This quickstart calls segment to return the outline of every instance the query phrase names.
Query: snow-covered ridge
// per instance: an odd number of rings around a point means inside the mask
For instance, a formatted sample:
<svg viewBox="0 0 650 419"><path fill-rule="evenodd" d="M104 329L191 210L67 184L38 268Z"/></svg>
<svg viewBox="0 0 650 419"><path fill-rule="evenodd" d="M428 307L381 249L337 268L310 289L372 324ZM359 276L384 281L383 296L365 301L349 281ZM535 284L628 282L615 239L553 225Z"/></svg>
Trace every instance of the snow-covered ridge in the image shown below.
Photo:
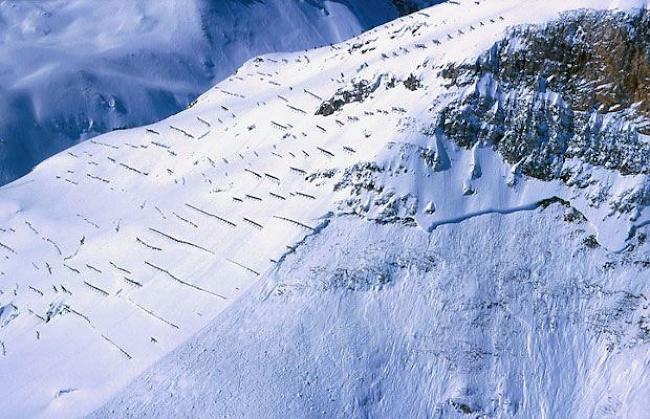
<svg viewBox="0 0 650 419"><path fill-rule="evenodd" d="M509 26L555 20L569 6L560 1L487 0L444 4L386 24L345 43L297 54L274 54L250 60L237 73L201 96L189 110L145 128L112 132L72 148L45 161L30 174L0 189L1 325L2 358L0 375L13 377L0 388L0 399L9 401L5 416L67 417L89 413L126 386L134 378L228 309L236 310L238 298L262 276L274 286L288 279L274 276L286 260L297 267L294 252L308 252L310 240L320 240L319 233L362 235L380 229L374 249L391 237L415 237L411 251L430 237L437 237L443 246L448 231L459 233L467 222L479 229L498 228L484 221L512 217L527 225L538 246L545 242L534 220L551 230L556 222L578 222L558 229L552 243L568 243L597 261L584 269L594 283L607 261L619 267L607 295L632 294L624 313L640 329L626 330L618 347L632 348L643 363L644 324L648 249L644 228L650 217L646 206L633 215L611 213L607 205L591 206L590 194L607 181L608 203L648 183L645 174L626 175L608 167L586 167L595 182L587 188L558 179L539 179L521 173L487 142L462 148L438 123L441 109L462 97L463 89L448 88L449 80L439 73L451 64L476 59L503 37ZM373 275L354 275L353 288L365 291L384 287ZM637 2L577 1L569 7L634 7ZM342 272L327 287L342 289L349 279ZM456 405L478 409L469 395ZM553 265L563 267L574 253L568 252ZM518 257L530 258L530 250L519 249ZM490 244L487 236L482 236L480 251ZM505 228L503 234L516 231L517 223ZM452 263L451 253L443 258L445 264Z"/></svg>
<svg viewBox="0 0 650 419"><path fill-rule="evenodd" d="M47 2L8 0L0 2L0 53L4 59L0 67L0 185L25 174L43 159L80 141L108 131L151 123L180 111L199 95L230 74L245 61L258 54L280 51L296 51L342 41L363 31L397 17L402 6L396 6L389 0L337 1L312 0L307 2L290 0L241 1L181 0L147 0L90 2L83 0L52 0ZM409 1L399 3L410 10L436 1Z"/></svg>

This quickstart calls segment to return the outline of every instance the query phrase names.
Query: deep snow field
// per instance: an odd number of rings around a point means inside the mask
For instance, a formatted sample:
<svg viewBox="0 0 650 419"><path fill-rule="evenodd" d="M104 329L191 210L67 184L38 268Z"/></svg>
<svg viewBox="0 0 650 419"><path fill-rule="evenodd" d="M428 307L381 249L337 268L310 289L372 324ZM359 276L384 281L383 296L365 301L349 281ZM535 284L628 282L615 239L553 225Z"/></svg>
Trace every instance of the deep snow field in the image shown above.
<svg viewBox="0 0 650 419"><path fill-rule="evenodd" d="M650 386L650 344L648 207L631 200L648 188L648 174L627 174L574 159L565 163L588 170L593 181L588 186L525 176L486 143L461 148L435 126L435 115L447 104L471 91L491 89L483 84L451 88L439 72L449 63L474 62L514 25L543 23L558 19L563 11L582 8L648 10L645 1L464 0L438 5L382 25L348 41L310 51L257 56L200 97L191 108L150 126L112 132L83 142L42 162L34 171L0 189L0 397L3 417L415 417L615 417L644 418ZM359 86L365 80L375 89L360 100L349 101L330 115L316 114L329 99ZM611 211L614 206L635 207L631 212ZM592 205L595 194L603 196L603 205Z"/></svg>

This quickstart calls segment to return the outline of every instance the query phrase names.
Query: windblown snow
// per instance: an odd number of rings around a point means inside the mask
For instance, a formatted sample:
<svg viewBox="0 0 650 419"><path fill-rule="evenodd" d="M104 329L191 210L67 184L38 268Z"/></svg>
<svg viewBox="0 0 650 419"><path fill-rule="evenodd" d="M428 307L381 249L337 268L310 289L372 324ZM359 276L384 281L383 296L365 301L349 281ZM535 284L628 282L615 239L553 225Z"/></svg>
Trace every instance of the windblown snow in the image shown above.
<svg viewBox="0 0 650 419"><path fill-rule="evenodd" d="M638 1L460 1L438 5L383 25L343 43L304 52L259 56L199 98L191 108L151 126L104 134L51 157L26 176L0 189L0 397L5 417L439 417L644 417L650 392L650 356L648 167L631 173L575 155L562 161L561 176L535 177L505 158L501 149L483 141L465 147L446 132L438 114L474 94L496 96L500 88L486 76L467 83L449 83L448 66L475 62L516 25L534 25L531 31L585 12L582 8L606 10L618 19L647 15L647 3ZM648 139L631 120L624 128L635 131L626 150L643 160ZM561 91L541 95L561 105Z"/></svg>

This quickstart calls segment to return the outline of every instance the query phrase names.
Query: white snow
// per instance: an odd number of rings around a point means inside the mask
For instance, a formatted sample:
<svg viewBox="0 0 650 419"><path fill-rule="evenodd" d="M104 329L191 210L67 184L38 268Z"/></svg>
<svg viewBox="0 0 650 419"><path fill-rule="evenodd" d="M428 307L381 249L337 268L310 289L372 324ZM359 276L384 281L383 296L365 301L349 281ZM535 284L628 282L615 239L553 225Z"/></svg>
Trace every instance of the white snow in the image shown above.
<svg viewBox="0 0 650 419"><path fill-rule="evenodd" d="M112 132L78 145L43 162L32 173L0 189L0 341L3 417L74 417L89 414L127 387L126 393L108 404L98 416L176 416L191 415L281 416L286 402L290 417L380 415L394 418L411 399L413 417L435 416L435 400L452 400L487 411L491 408L481 394L502 391L505 412L542 412L541 417L555 417L582 402L580 413L612 408L600 396L610 393L618 402L620 415L642 405L647 383L648 347L640 345L612 357L579 320L582 313L596 316L599 306L580 287L552 294L568 275L576 285L583 279L608 297L602 306L615 305L612 295L648 293L647 272L624 266L602 284L591 284L605 262L625 246L629 230L650 220L647 209L632 220L589 205L587 195L595 191L524 178L509 182L513 168L486 146L465 151L431 129L433 102L449 100L436 73L442 64L474 58L496 41L510 24L543 22L572 7L611 7L612 1L538 1L490 0L443 4L381 26L343 44L299 53L275 54L252 60L202 96L192 108L149 127ZM522 327L526 332L502 344L524 358L507 355L475 379L471 369L456 375L422 355L471 357L476 345L482 358L490 335L502 333L501 320L509 332ZM413 73L422 79L423 89L380 88L362 103L351 103L330 117L314 116L322 101L355 80L376 80L382 73L404 80ZM423 246L437 254L438 277L423 289L427 274L409 272L420 259L409 261L385 294L372 294L383 288L380 254L416 253ZM515 299L482 335L461 314L437 317L486 296ZM344 268L368 260L361 268L360 295L320 294L330 276L311 278L310 267ZM382 192L335 188L346 170L360 162L373 162L383 170L369 178L387 186ZM535 260L529 272L544 289L501 285L491 274L481 272L488 260L499 275L528 265ZM593 174L618 194L648 180L593 167ZM531 322L554 322L566 299L577 309L585 298L585 312L567 313L560 333L538 336ZM541 211L539 201L560 196L584 214L586 224L563 225L559 204ZM444 170L434 171L419 158L421 149L434 149L446 157ZM565 391L575 386L586 394L547 397L560 381ZM593 233L602 247L590 254L579 244ZM629 383L608 384L626 374L637 390L624 394ZM362 220L397 218L397 223L383 227ZM467 331L467 353L453 354ZM557 304L541 314L527 304ZM305 387L305 381L326 380L316 391ZM385 373L391 376L386 388L374 384ZM407 348L420 348L413 357L399 345L408 337ZM278 289L298 296L284 304ZM232 403L223 411L203 403ZM430 321L442 326L420 335ZM327 394L339 401L326 409ZM534 291L530 301L515 298ZM548 374L549 382L530 371ZM637 5L616 1L618 8ZM317 371L314 379L299 374ZM506 378L489 382L491 374ZM153 365L147 374L126 386Z"/></svg>
<svg viewBox="0 0 650 419"><path fill-rule="evenodd" d="M321 417L449 418L476 417L525 418L549 417L646 418L647 396L650 387L647 346L608 350L619 329L629 333L622 339L634 339L634 329L625 323L647 303L622 292L631 284L643 287L633 268L615 269L616 275L602 277L601 266L607 252L586 250L581 241L591 232L582 225L563 222L564 210L556 205L546 209L477 217L460 223L441 226L430 234L398 225L380 225L349 217L337 217L318 235L311 238L207 327L152 368L91 417L164 417L188 415L195 417L274 417L290 418ZM617 318L606 316L620 308ZM463 415L463 407L473 412Z"/></svg>
<svg viewBox="0 0 650 419"><path fill-rule="evenodd" d="M342 41L398 16L389 0L368 0L352 2L273 0L258 1L158 0L107 1L65 0L35 1L7 0L0 3L0 125L0 184L5 183L25 174L42 160L80 141L108 131L151 123L178 112L211 86L229 75L245 61L259 54L280 51L296 51Z"/></svg>

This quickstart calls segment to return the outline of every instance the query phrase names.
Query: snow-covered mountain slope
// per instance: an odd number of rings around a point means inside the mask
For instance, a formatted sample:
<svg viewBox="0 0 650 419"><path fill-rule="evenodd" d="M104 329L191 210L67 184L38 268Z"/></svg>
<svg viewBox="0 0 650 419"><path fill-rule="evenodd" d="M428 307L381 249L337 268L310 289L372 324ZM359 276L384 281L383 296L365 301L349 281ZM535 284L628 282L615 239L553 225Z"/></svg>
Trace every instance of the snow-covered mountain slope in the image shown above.
<svg viewBox="0 0 650 419"><path fill-rule="evenodd" d="M645 289L638 267L601 249L590 249L584 242L593 232L584 221L567 222L568 209L556 204L545 208L504 215L490 214L439 227L429 235L423 230L395 224L368 223L353 217L335 217L321 233L310 238L209 326L129 386L119 397L95 413L93 417L263 417L284 418L340 417L398 418L510 417L525 418L642 418L646 415L649 384L648 344L640 344L636 322L649 302L629 290L630 283ZM603 261L615 266L604 274Z"/></svg>
<svg viewBox="0 0 650 419"><path fill-rule="evenodd" d="M253 417L378 416L447 417L466 413L504 417L612 415L638 417L649 389L649 219L647 108L642 95L647 86L616 76L619 56L635 56L632 74L644 79L648 61L639 32L648 26L647 4L636 1L540 1L488 0L446 3L381 26L345 43L302 53L259 56L205 94L190 109L152 126L102 135L46 160L27 176L0 189L0 336L2 353L0 397L6 417L67 417L88 414L119 393L95 415L121 417L218 416ZM629 39L607 56L612 67L591 75L590 71L603 54L581 41L593 36L617 46L617 39ZM525 55L540 37L550 38L566 33L565 55ZM599 88L592 98L574 76ZM554 81L565 66L573 67L570 77ZM606 11L568 11L584 6ZM583 96L568 97L554 86ZM620 105L611 107L612 91ZM517 67L523 77L511 78Z"/></svg>
<svg viewBox="0 0 650 419"><path fill-rule="evenodd" d="M396 18L398 13L436 2L430 0L398 2L387 0L353 1L324 1L266 0L262 1L156 0L113 1L57 0L43 2L5 0L0 3L0 94L0 185L26 174L37 162L82 140L109 131L154 122L184 109L189 103L215 83L230 74L245 61L258 54L280 51L295 51L342 41L374 26Z"/></svg>

